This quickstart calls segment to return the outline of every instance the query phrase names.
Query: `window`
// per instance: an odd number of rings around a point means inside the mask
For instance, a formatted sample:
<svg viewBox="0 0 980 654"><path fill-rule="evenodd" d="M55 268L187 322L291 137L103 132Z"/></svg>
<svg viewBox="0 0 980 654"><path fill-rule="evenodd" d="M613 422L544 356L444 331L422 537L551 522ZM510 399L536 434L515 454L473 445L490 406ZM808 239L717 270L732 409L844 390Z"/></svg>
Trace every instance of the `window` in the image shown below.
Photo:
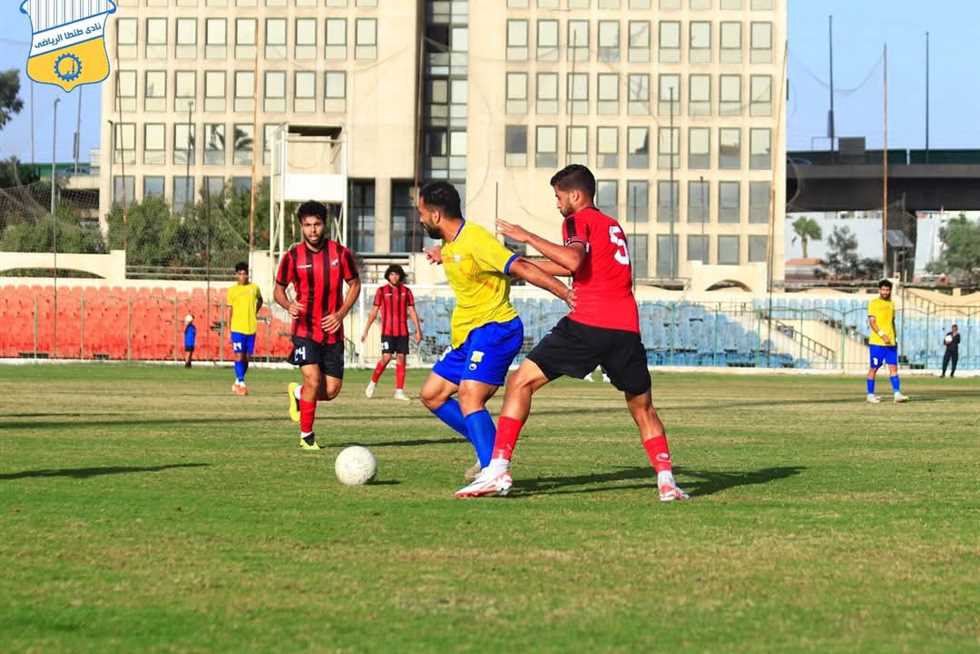
<svg viewBox="0 0 980 654"><path fill-rule="evenodd" d="M742 165L741 156L741 130L737 128L719 128L719 169L740 169Z"/></svg>
<svg viewBox="0 0 980 654"><path fill-rule="evenodd" d="M567 77L568 95L568 102L567 113L572 114L587 114L589 111L588 105L589 95L589 75L586 73L569 73Z"/></svg>
<svg viewBox="0 0 980 654"><path fill-rule="evenodd" d="M629 21L629 38L628 61L631 63L648 63L650 60L650 21Z"/></svg>
<svg viewBox="0 0 980 654"><path fill-rule="evenodd" d="M709 222L710 208L710 193L709 182L699 180L699 181L688 181L687 216L689 223L705 223Z"/></svg>
<svg viewBox="0 0 980 654"><path fill-rule="evenodd" d="M143 198L158 198L163 199L165 192L165 177L161 176L144 176L143 181Z"/></svg>
<svg viewBox="0 0 980 654"><path fill-rule="evenodd" d="M618 21L599 21L598 26L598 58L600 62L613 63L620 61L620 25Z"/></svg>
<svg viewBox="0 0 980 654"><path fill-rule="evenodd" d="M618 136L619 132L617 127L597 127L597 142L598 164L598 168L619 168L618 151Z"/></svg>
<svg viewBox="0 0 980 654"><path fill-rule="evenodd" d="M326 0L326 7L347 7L347 0Z"/></svg>
<svg viewBox="0 0 980 654"><path fill-rule="evenodd" d="M537 36L536 57L538 61L558 61L559 47L559 22L555 20L537 20Z"/></svg>
<svg viewBox="0 0 980 654"><path fill-rule="evenodd" d="M241 7L256 7L258 3L257 4L257 0L235 0L235 5Z"/></svg>
<svg viewBox="0 0 980 654"><path fill-rule="evenodd" d="M529 0L507 0L507 8L526 9L529 7Z"/></svg>
<svg viewBox="0 0 980 654"><path fill-rule="evenodd" d="M710 128L692 127L689 131L688 164L689 169L710 169Z"/></svg>
<svg viewBox="0 0 980 654"><path fill-rule="evenodd" d="M597 111L599 115L615 115L619 113L619 75L614 73L606 74L601 72L598 76L598 104Z"/></svg>
<svg viewBox="0 0 980 654"><path fill-rule="evenodd" d="M173 164L196 164L196 159L195 152L196 144L193 124L183 123L174 123L174 143Z"/></svg>
<svg viewBox="0 0 980 654"><path fill-rule="evenodd" d="M328 113L341 113L346 112L346 71L327 71L325 74L325 100L324 111Z"/></svg>
<svg viewBox="0 0 980 654"><path fill-rule="evenodd" d="M225 124L204 124L204 165L224 165L225 161Z"/></svg>
<svg viewBox="0 0 980 654"><path fill-rule="evenodd" d="M772 76L768 75L752 75L750 78L750 116L770 116L772 113Z"/></svg>
<svg viewBox="0 0 980 654"><path fill-rule="evenodd" d="M568 9L589 9L591 0L568 0Z"/></svg>
<svg viewBox="0 0 980 654"><path fill-rule="evenodd" d="M508 72L506 75L506 95L505 112L509 114L526 114L528 110L528 73L520 73Z"/></svg>
<svg viewBox="0 0 980 654"><path fill-rule="evenodd" d="M568 61L588 61L589 57L590 38L589 31L589 21L585 20L571 20L567 21L568 37L567 42L569 55Z"/></svg>
<svg viewBox="0 0 980 654"><path fill-rule="evenodd" d="M708 264L709 260L708 257L709 237L705 235L687 235L687 261L699 261L704 264Z"/></svg>
<svg viewBox="0 0 980 654"><path fill-rule="evenodd" d="M176 58L197 58L197 18L176 18Z"/></svg>
<svg viewBox="0 0 980 654"><path fill-rule="evenodd" d="M205 96L204 107L206 112L224 112L226 103L226 73L223 71L205 71Z"/></svg>
<svg viewBox="0 0 980 654"><path fill-rule="evenodd" d="M689 115L693 117L696 116L711 116L711 75L693 74L689 76Z"/></svg>
<svg viewBox="0 0 980 654"><path fill-rule="evenodd" d="M231 193L239 197L243 196L247 196L251 195L252 183L251 177L239 176L233 176L231 179Z"/></svg>
<svg viewBox="0 0 980 654"><path fill-rule="evenodd" d="M748 263L762 262L766 262L768 258L768 237L764 235L750 235L748 238Z"/></svg>
<svg viewBox="0 0 980 654"><path fill-rule="evenodd" d="M711 0L689 0L689 5L691 10L707 10L711 9Z"/></svg>
<svg viewBox="0 0 980 654"><path fill-rule="evenodd" d="M160 123L146 123L144 126L144 152L143 163L149 165L164 165L166 162L165 147L165 134L166 128L164 124Z"/></svg>
<svg viewBox="0 0 980 654"><path fill-rule="evenodd" d="M538 73L536 80L536 113L541 114L549 115L558 113L558 73Z"/></svg>
<svg viewBox="0 0 980 654"><path fill-rule="evenodd" d="M628 221L636 223L647 223L649 220L649 183L646 181L627 181L626 192L626 198L627 212L626 217Z"/></svg>
<svg viewBox="0 0 980 654"><path fill-rule="evenodd" d="M256 55L257 21L253 18L237 18L235 25L236 33L235 40L235 57L239 59L254 59Z"/></svg>
<svg viewBox="0 0 980 654"><path fill-rule="evenodd" d="M173 176L173 202L172 204L174 212L179 213L183 211L187 208L193 208L194 202L194 190L195 184L194 177L180 176Z"/></svg>
<svg viewBox="0 0 980 654"><path fill-rule="evenodd" d="M551 126L538 126L536 129L536 149L535 166L541 168L553 168L557 167L557 127Z"/></svg>
<svg viewBox="0 0 980 654"><path fill-rule="evenodd" d="M265 58L269 60L281 60L286 58L287 52L287 23L285 18L267 18L265 24Z"/></svg>
<svg viewBox="0 0 980 654"><path fill-rule="evenodd" d="M349 199L350 213L348 221L348 228L347 241L352 249L357 252L374 252L375 221L376 217L375 204L375 185L373 180L350 180Z"/></svg>
<svg viewBox="0 0 980 654"><path fill-rule="evenodd" d="M768 22L751 22L750 63L772 63L772 23Z"/></svg>
<svg viewBox="0 0 980 654"><path fill-rule="evenodd" d="M659 0L659 8L662 10L677 10L681 9L682 0Z"/></svg>
<svg viewBox="0 0 980 654"><path fill-rule="evenodd" d="M264 103L263 110L266 112L284 112L286 109L286 71L266 71L264 79Z"/></svg>
<svg viewBox="0 0 980 654"><path fill-rule="evenodd" d="M771 185L769 181L752 181L749 186L749 223L768 223L770 218Z"/></svg>
<svg viewBox="0 0 980 654"><path fill-rule="evenodd" d="M175 111L184 112L194 108L194 101L196 98L196 73L193 71L175 71Z"/></svg>
<svg viewBox="0 0 980 654"><path fill-rule="evenodd" d="M423 246L423 232L417 218L415 203L412 195L413 183L409 181L393 181L391 195L391 214L389 252L420 252Z"/></svg>
<svg viewBox="0 0 980 654"><path fill-rule="evenodd" d="M598 0L598 9L620 9L620 0Z"/></svg>
<svg viewBox="0 0 980 654"><path fill-rule="evenodd" d="M739 237L736 235L720 235L717 237L718 251L717 256L719 265L739 265Z"/></svg>
<svg viewBox="0 0 980 654"><path fill-rule="evenodd" d="M646 278L649 276L648 269L648 236L645 234L626 234L627 240L628 253L634 278Z"/></svg>
<svg viewBox="0 0 980 654"><path fill-rule="evenodd" d="M147 59L168 59L167 44L167 34L168 30L166 18L148 18L146 24L146 55Z"/></svg>
<svg viewBox="0 0 980 654"><path fill-rule="evenodd" d="M124 176L113 176L113 205L130 206L135 202L135 177L130 175Z"/></svg>
<svg viewBox="0 0 980 654"><path fill-rule="evenodd" d="M741 75L719 75L720 97L719 114L723 116L736 116L741 114Z"/></svg>
<svg viewBox="0 0 980 654"><path fill-rule="evenodd" d="M664 279L675 279L678 265L678 236L662 235L657 235L657 277Z"/></svg>
<svg viewBox="0 0 980 654"><path fill-rule="evenodd" d="M680 110L681 95L680 82L680 75L676 74L661 74L659 77L659 93L658 114L668 116L672 112L675 116L679 114Z"/></svg>
<svg viewBox="0 0 980 654"><path fill-rule="evenodd" d="M233 110L236 112L254 112L256 91L255 86L255 75L253 71L236 71L234 74L234 105Z"/></svg>
<svg viewBox="0 0 980 654"><path fill-rule="evenodd" d="M774 4L773 0L751 0L751 10L774 10Z"/></svg>
<svg viewBox="0 0 980 654"><path fill-rule="evenodd" d="M355 25L355 58L359 60L372 60L377 58L377 23L376 19L369 19L357 18Z"/></svg>
<svg viewBox="0 0 980 654"><path fill-rule="evenodd" d="M459 131L449 131L449 138L450 153L449 162L449 172L451 177L466 177L466 159L468 143L468 132L460 130Z"/></svg>
<svg viewBox="0 0 980 654"><path fill-rule="evenodd" d="M512 167L523 167L527 165L527 127L523 125L507 125L505 128L505 166Z"/></svg>
<svg viewBox="0 0 980 654"><path fill-rule="evenodd" d="M117 72L116 84L116 100L118 109L127 112L135 112L137 109L137 72L133 70L121 70Z"/></svg>
<svg viewBox="0 0 980 654"><path fill-rule="evenodd" d="M294 111L300 113L311 113L316 112L316 73L313 71L296 71L294 81Z"/></svg>
<svg viewBox="0 0 980 654"><path fill-rule="evenodd" d="M769 170L771 166L771 130L767 128L754 128L750 130L750 169L757 170Z"/></svg>
<svg viewBox="0 0 980 654"><path fill-rule="evenodd" d="M680 167L680 128L663 127L659 128L658 151L658 169L668 169L672 168L676 169Z"/></svg>
<svg viewBox="0 0 980 654"><path fill-rule="evenodd" d="M136 18L116 18L117 42L119 49L119 54L120 58L134 58L138 56L137 46L138 40L138 23Z"/></svg>
<svg viewBox="0 0 980 654"><path fill-rule="evenodd" d="M526 61L528 57L528 20L515 20L511 19L507 21L507 30L506 37L507 41L506 58L511 61Z"/></svg>
<svg viewBox="0 0 980 654"><path fill-rule="evenodd" d="M148 70L145 74L144 97L144 110L148 112L161 112L166 111L167 101L167 72Z"/></svg>
<svg viewBox="0 0 980 654"><path fill-rule="evenodd" d="M629 9L651 9L651 0L629 0Z"/></svg>
<svg viewBox="0 0 980 654"><path fill-rule="evenodd" d="M643 74L628 74L628 113L631 115L650 115L650 78L649 74L641 73Z"/></svg>
<svg viewBox="0 0 980 654"><path fill-rule="evenodd" d="M356 0L356 7L377 7L378 0Z"/></svg>
<svg viewBox="0 0 980 654"><path fill-rule="evenodd" d="M204 196L207 200L214 199L221 201L223 199L225 188L225 181L223 176L205 176L203 188Z"/></svg>
<svg viewBox="0 0 980 654"><path fill-rule="evenodd" d="M327 18L326 23L325 58L329 60L344 60L347 56L347 26L346 19L342 18Z"/></svg>
<svg viewBox="0 0 980 654"><path fill-rule="evenodd" d="M584 126L568 126L566 135L567 141L566 151L567 155L566 159L568 164L579 164L589 166L588 155L588 128Z"/></svg>
<svg viewBox="0 0 980 654"><path fill-rule="evenodd" d="M559 9L559 0L537 0L537 7L540 9Z"/></svg>
<svg viewBox="0 0 980 654"><path fill-rule="evenodd" d="M598 180L596 184L596 198L595 202L596 206L601 212L614 217L619 215L618 206L618 182L615 180Z"/></svg>
<svg viewBox="0 0 980 654"><path fill-rule="evenodd" d="M315 59L317 54L317 20L314 18L297 18L295 26L295 58L299 60L304 60Z"/></svg>
<svg viewBox="0 0 980 654"><path fill-rule="evenodd" d="M719 208L718 223L740 223L740 183L736 181L723 181L719 183Z"/></svg>
<svg viewBox="0 0 980 654"><path fill-rule="evenodd" d="M723 10L742 10L742 0L720 0L720 8Z"/></svg>
<svg viewBox="0 0 980 654"><path fill-rule="evenodd" d="M211 58L222 59L227 56L227 23L226 19L220 18L207 18L205 24L205 58Z"/></svg>
<svg viewBox="0 0 980 654"><path fill-rule="evenodd" d="M679 63L681 58L680 50L681 44L681 23L676 21L660 21L659 26L659 63Z"/></svg>
<svg viewBox="0 0 980 654"><path fill-rule="evenodd" d="M279 138L280 125L267 123L263 125L263 164L269 164L272 162L273 146L276 145Z"/></svg>
<svg viewBox="0 0 980 654"><path fill-rule="evenodd" d="M692 21L689 28L690 34L689 62L695 64L711 63L711 22Z"/></svg>
<svg viewBox="0 0 980 654"><path fill-rule="evenodd" d="M243 124L235 124L233 127L234 131L233 136L233 165L251 165L253 158L254 136L254 129L253 125L249 123Z"/></svg>
<svg viewBox="0 0 980 654"><path fill-rule="evenodd" d="M741 51L742 46L741 41L742 22L722 22L720 25L720 61L724 64L733 64L741 63L742 56Z"/></svg>
<svg viewBox="0 0 980 654"><path fill-rule="evenodd" d="M627 127L627 168L649 168L649 128L645 127Z"/></svg>
<svg viewBox="0 0 980 654"><path fill-rule="evenodd" d="M113 163L136 163L136 125L133 123L114 123Z"/></svg>
<svg viewBox="0 0 980 654"><path fill-rule="evenodd" d="M679 213L679 181L670 181L660 180L657 182L658 188L658 204L657 221L661 223L668 223L677 221Z"/></svg>

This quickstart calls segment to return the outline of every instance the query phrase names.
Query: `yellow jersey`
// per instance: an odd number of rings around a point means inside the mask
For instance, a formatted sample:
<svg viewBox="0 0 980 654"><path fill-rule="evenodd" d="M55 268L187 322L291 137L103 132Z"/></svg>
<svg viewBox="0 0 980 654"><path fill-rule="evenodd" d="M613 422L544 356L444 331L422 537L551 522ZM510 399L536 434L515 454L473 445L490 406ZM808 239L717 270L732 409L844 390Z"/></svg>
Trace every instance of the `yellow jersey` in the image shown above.
<svg viewBox="0 0 980 654"><path fill-rule="evenodd" d="M885 343L883 339L875 332L871 332L869 336L869 345L887 345L892 346L896 344L896 333L894 319L894 303L890 300L885 300L879 297L869 302L868 309L868 315L875 319L878 330L889 337L889 342Z"/></svg>
<svg viewBox="0 0 980 654"><path fill-rule="evenodd" d="M236 284L230 287L227 292L227 305L232 308L230 331L248 335L257 333L257 309L258 303L262 296L257 285L253 283L248 284Z"/></svg>
<svg viewBox="0 0 980 654"><path fill-rule="evenodd" d="M451 321L451 340L453 348L461 346L472 330L489 323L510 321L518 315L509 299L510 281L507 274L510 266L518 256L507 249L486 229L474 223L464 221L454 240L445 242L441 248L442 262L449 283L455 294L456 302Z"/></svg>

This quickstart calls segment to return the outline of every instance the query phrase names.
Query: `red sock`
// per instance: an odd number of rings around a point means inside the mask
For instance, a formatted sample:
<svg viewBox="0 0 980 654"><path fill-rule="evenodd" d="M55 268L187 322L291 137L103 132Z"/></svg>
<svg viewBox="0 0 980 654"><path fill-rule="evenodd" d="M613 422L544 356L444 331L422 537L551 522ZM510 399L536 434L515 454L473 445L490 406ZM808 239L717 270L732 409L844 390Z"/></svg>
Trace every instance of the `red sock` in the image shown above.
<svg viewBox="0 0 980 654"><path fill-rule="evenodd" d="M396 363L396 386L395 386L397 390L402 390L404 389L406 373L406 365L403 363Z"/></svg>
<svg viewBox="0 0 980 654"><path fill-rule="evenodd" d="M301 399L299 400L300 416L300 430L304 433L309 433L313 431L313 427L316 409L317 401L306 401Z"/></svg>
<svg viewBox="0 0 980 654"><path fill-rule="evenodd" d="M380 378L385 370L386 366L385 362L382 360L377 363L377 364L372 375L371 380L373 383L377 383Z"/></svg>
<svg viewBox="0 0 980 654"><path fill-rule="evenodd" d="M501 416L498 420L498 424L496 434L492 458L496 459L501 458L509 461L512 457L523 423L516 419L504 416Z"/></svg>
<svg viewBox="0 0 980 654"><path fill-rule="evenodd" d="M656 472L671 471L672 467L671 459L666 436L664 435L642 441L650 462Z"/></svg>

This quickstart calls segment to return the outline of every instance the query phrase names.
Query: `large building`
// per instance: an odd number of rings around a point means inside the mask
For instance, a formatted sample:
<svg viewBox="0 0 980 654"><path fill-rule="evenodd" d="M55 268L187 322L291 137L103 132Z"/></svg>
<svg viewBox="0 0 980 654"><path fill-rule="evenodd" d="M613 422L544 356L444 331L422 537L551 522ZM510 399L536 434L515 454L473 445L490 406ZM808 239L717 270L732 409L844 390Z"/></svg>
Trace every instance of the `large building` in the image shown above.
<svg viewBox="0 0 980 654"><path fill-rule="evenodd" d="M468 217L489 226L496 215L557 235L559 223L548 181L555 170L572 161L589 165L599 179L597 205L621 220L639 279L685 280L712 268L738 281L758 273L772 256L774 278L782 279L785 190L783 81L787 0L121 0L109 46L117 83L103 85L102 212L112 203L161 194L178 209L206 189L247 188L256 180L269 177L277 131L284 123L297 140L313 133L339 137L346 146L347 240L358 252L411 252L422 246L410 195L415 180L448 179L463 191Z"/></svg>

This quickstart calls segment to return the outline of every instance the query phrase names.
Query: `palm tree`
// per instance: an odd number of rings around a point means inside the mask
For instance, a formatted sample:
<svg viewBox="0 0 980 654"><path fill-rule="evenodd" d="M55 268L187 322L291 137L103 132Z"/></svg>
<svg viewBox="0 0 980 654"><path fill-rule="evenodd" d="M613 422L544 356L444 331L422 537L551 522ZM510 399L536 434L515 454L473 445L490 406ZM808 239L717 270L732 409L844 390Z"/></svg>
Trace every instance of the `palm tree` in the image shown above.
<svg viewBox="0 0 980 654"><path fill-rule="evenodd" d="M803 254L803 258L808 258L808 244L811 239L817 241L821 240L822 236L822 230L818 223L813 219L806 217L799 217L793 224L793 228L796 235L791 242L795 243L798 239L801 243Z"/></svg>

